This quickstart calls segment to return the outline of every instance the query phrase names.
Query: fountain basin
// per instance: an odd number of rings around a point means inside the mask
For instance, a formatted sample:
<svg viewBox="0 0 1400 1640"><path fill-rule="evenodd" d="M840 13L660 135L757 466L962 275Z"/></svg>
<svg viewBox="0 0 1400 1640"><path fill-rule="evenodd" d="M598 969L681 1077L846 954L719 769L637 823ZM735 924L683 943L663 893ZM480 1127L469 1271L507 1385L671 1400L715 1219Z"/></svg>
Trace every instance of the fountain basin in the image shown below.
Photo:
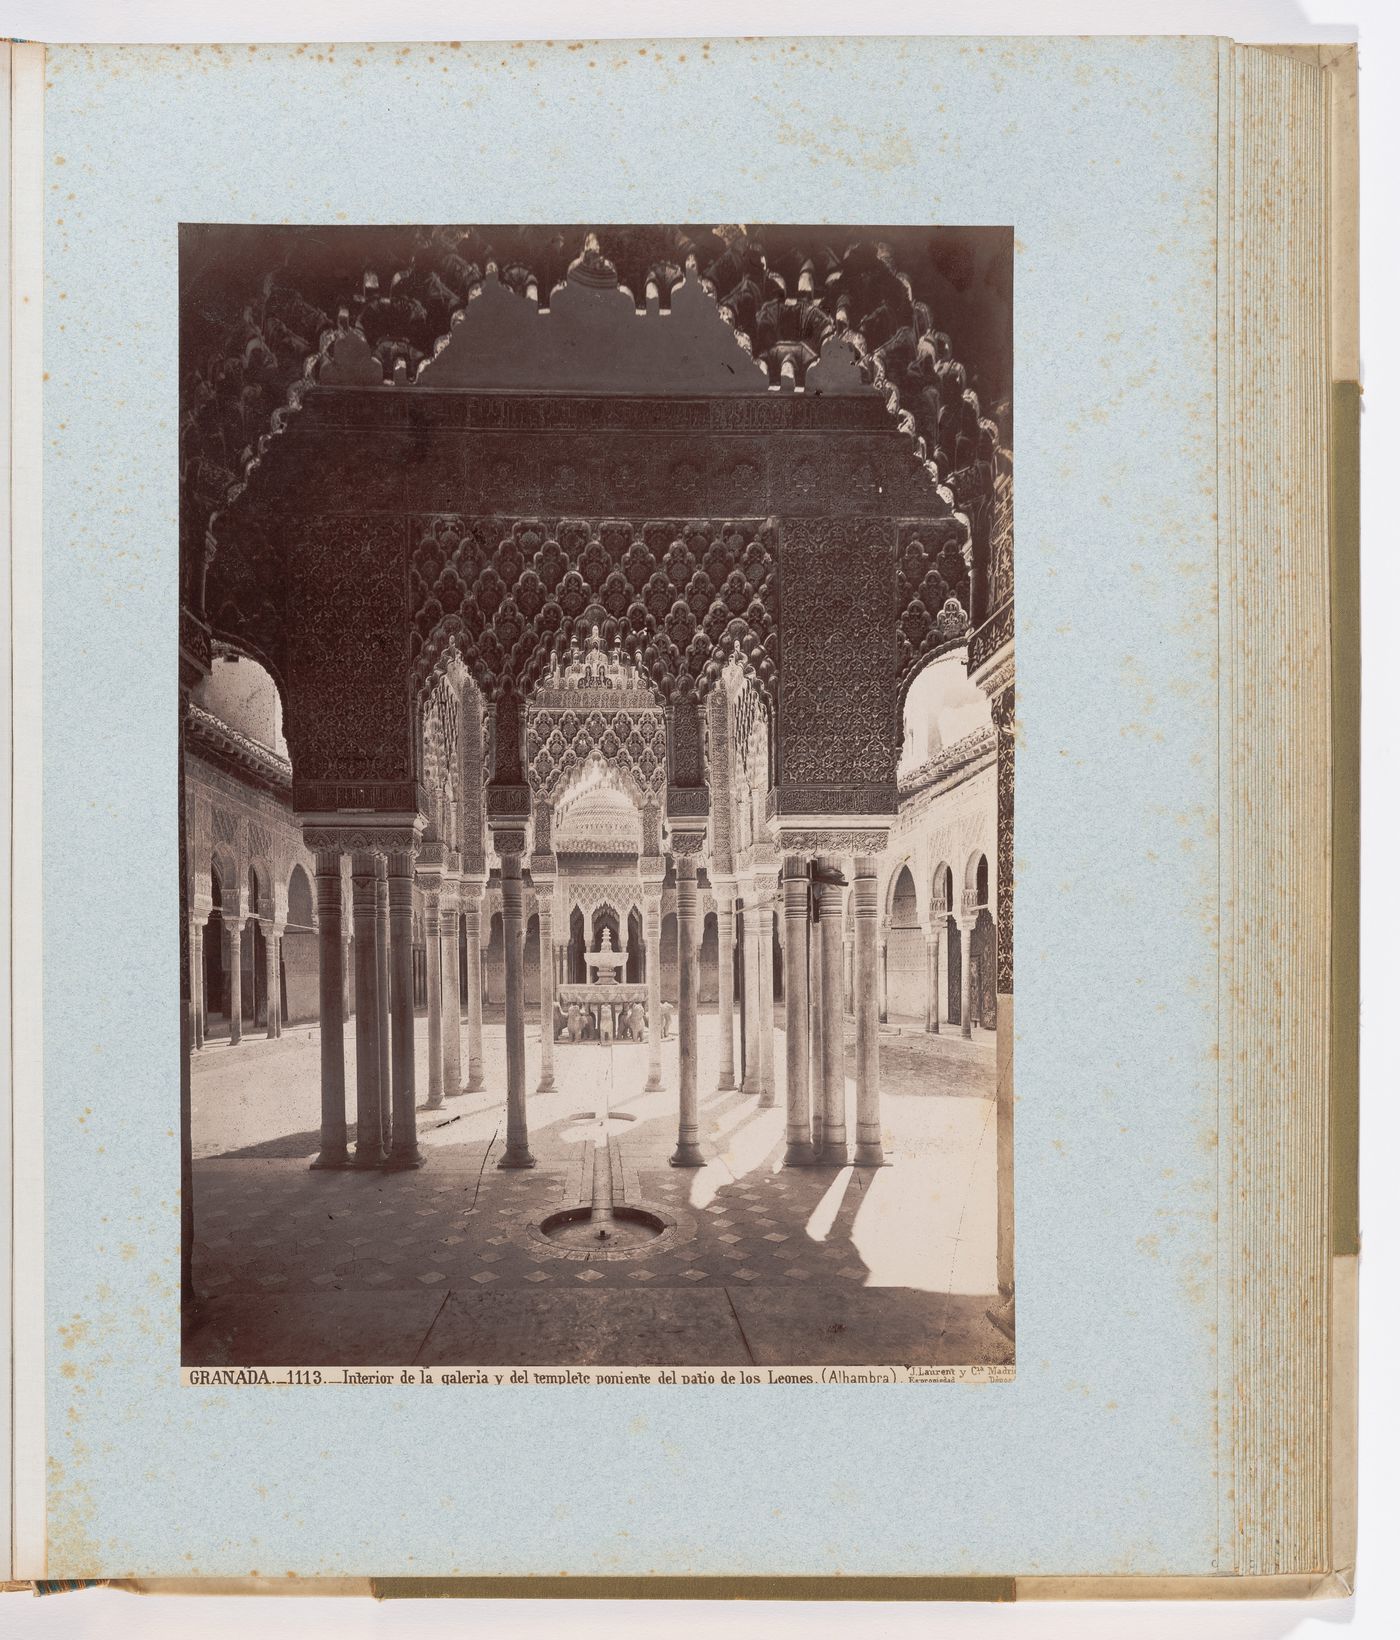
<svg viewBox="0 0 1400 1640"><path fill-rule="evenodd" d="M671 1250L692 1240L697 1232L694 1217L687 1212L670 1210L655 1203L625 1203L612 1207L611 1218L595 1216L591 1204L579 1203L516 1224L506 1232L512 1242L528 1250L532 1255L578 1262L632 1260ZM609 1236L599 1239L597 1229L608 1228Z"/></svg>
<svg viewBox="0 0 1400 1640"><path fill-rule="evenodd" d="M580 1205L558 1211L545 1217L539 1225L539 1233L553 1243L563 1248L602 1252L617 1252L646 1246L664 1234L669 1227L663 1216L645 1209L626 1205L614 1207L608 1217L599 1219L589 1206Z"/></svg>

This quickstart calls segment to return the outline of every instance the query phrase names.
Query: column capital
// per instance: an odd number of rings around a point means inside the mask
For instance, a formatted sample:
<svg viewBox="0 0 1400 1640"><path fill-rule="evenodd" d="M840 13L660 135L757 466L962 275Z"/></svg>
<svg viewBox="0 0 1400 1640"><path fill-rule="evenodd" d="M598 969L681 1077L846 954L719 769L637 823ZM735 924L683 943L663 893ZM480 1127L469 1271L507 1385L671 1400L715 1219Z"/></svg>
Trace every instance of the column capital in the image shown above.
<svg viewBox="0 0 1400 1640"><path fill-rule="evenodd" d="M299 816L305 847L315 853L331 851L337 853L417 851L424 824L422 816L402 814L359 814L352 816L331 812Z"/></svg>
<svg viewBox="0 0 1400 1640"><path fill-rule="evenodd" d="M693 873L705 849L707 826L703 818L696 822L690 818L673 820L671 828L671 852L676 862L678 871L683 860Z"/></svg>
<svg viewBox="0 0 1400 1640"><path fill-rule="evenodd" d="M503 863L508 859L513 860L518 871L526 851L527 833L523 822L509 820L499 821L493 820L490 825L491 841L494 850Z"/></svg>
<svg viewBox="0 0 1400 1640"><path fill-rule="evenodd" d="M784 854L809 858L825 856L866 858L881 853L887 845L892 818L875 816L842 817L822 816L784 816L775 826L777 847Z"/></svg>

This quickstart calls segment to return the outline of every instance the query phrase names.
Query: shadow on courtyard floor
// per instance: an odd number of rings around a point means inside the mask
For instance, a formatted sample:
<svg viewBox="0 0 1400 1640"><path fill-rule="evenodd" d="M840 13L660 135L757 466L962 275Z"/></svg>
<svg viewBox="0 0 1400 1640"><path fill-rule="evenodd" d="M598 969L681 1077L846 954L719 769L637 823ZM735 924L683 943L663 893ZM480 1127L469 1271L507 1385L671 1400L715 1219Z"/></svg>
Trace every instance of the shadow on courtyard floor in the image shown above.
<svg viewBox="0 0 1400 1640"><path fill-rule="evenodd" d="M609 1054L613 1117L608 1157L617 1200L657 1207L681 1228L663 1247L633 1260L564 1260L531 1238L528 1226L549 1211L589 1200L593 1128L579 1091L604 1075L601 1058L579 1060L554 1093L530 1096L532 1172L499 1170L504 1120L499 1093L449 1099L441 1111L418 1113L427 1166L411 1173L309 1171L319 1135L300 1129L195 1162L195 1280L201 1299L186 1342L187 1365L1005 1365L1013 1346L988 1320L989 1292L960 1290L959 1249L986 1232L984 1203L968 1222L985 1100L959 1099L953 1110L966 1113L967 1157L934 1134L902 1149L893 1168L781 1168L784 1113L737 1092L711 1093L700 1101L705 1168L673 1170L675 1092L642 1089L644 1055Z"/></svg>

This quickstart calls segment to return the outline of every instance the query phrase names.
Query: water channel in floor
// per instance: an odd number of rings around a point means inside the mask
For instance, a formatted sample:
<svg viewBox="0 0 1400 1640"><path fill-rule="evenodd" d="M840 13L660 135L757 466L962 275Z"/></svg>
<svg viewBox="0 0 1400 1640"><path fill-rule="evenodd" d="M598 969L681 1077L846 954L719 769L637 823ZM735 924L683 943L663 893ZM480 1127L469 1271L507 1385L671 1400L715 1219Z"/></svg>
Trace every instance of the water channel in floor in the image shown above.
<svg viewBox="0 0 1400 1640"><path fill-rule="evenodd" d="M615 1044L608 1044L605 1049L589 1048L590 1061L606 1056L605 1066L600 1066L597 1103L593 1117L591 1198L588 1206L580 1205L551 1214L540 1223L540 1230L550 1241L562 1248L585 1249L601 1253L633 1248L655 1240L665 1230L665 1223L653 1213L614 1201L609 1136L610 1131L623 1125L622 1119L610 1117L610 1104L614 1081Z"/></svg>

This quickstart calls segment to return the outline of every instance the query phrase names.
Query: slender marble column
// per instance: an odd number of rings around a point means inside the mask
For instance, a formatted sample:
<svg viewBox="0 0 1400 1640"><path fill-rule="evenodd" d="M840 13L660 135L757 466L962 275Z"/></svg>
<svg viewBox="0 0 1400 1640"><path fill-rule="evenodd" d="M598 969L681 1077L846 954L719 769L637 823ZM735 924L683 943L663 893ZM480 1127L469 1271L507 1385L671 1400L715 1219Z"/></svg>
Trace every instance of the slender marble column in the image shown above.
<svg viewBox="0 0 1400 1640"><path fill-rule="evenodd" d="M809 919L807 930L807 970L810 993L810 1038L809 1071L813 1159L820 1161L824 1147L825 1101L824 1084L824 1025L825 1011L823 993L822 948L820 926ZM814 884L811 891L816 908L820 907L820 889Z"/></svg>
<svg viewBox="0 0 1400 1640"><path fill-rule="evenodd" d="M428 1086L427 1109L440 1109L444 1101L443 1082L440 891L437 887L427 887L424 894L425 953L428 1053Z"/></svg>
<svg viewBox="0 0 1400 1640"><path fill-rule="evenodd" d="M822 886L819 915L822 967L822 990L824 1003L823 1034L823 1073L824 1107L822 1162L827 1165L847 1165L844 1017L840 1004L842 991L843 895L840 885L827 883ZM828 860L824 864L833 874L837 868L834 861Z"/></svg>
<svg viewBox="0 0 1400 1640"><path fill-rule="evenodd" d="M413 969L413 911L414 855L408 850L392 852L388 861L388 888L392 1033L392 1088L393 1122L392 1142L386 1166L392 1170L422 1167L424 1160L417 1144L414 1030Z"/></svg>
<svg viewBox="0 0 1400 1640"><path fill-rule="evenodd" d="M191 918L190 929L189 956L191 976L190 984L191 1006L191 1039L196 1050L202 1048L204 1039L204 989L203 944L204 923L197 914Z"/></svg>
<svg viewBox="0 0 1400 1640"><path fill-rule="evenodd" d="M445 1094L451 1098L462 1093L459 934L459 908L454 898L450 903L444 903L441 908L441 940L443 963L442 993L443 1075Z"/></svg>
<svg viewBox="0 0 1400 1640"><path fill-rule="evenodd" d="M242 1039L242 949L244 924L241 918L233 918L226 923L229 932L230 956L228 991L228 1003L230 1026L230 1046L239 1044Z"/></svg>
<svg viewBox="0 0 1400 1640"><path fill-rule="evenodd" d="M374 940L376 980L374 994L376 1052L377 1056L381 1135L387 1150L393 1130L390 1013L389 924L387 862L383 854L375 854L375 935Z"/></svg>
<svg viewBox="0 0 1400 1640"><path fill-rule="evenodd" d="M742 1091L747 1094L762 1095L762 1082L759 1040L761 1012L760 986L758 977L759 961L758 933L759 913L754 885L748 884L743 892L743 929L742 948L744 968L744 1070Z"/></svg>
<svg viewBox="0 0 1400 1640"><path fill-rule="evenodd" d="M784 1166L809 1166L815 1161L811 1136L811 1107L809 1081L809 1037L806 945L810 912L810 883L805 862L800 857L788 856L783 883L783 898L786 932L784 970L787 1120Z"/></svg>
<svg viewBox="0 0 1400 1640"><path fill-rule="evenodd" d="M481 921L482 888L480 883L464 884L463 914L466 943L468 999L468 1078L465 1092L479 1092L484 1086L482 1035L482 978Z"/></svg>
<svg viewBox="0 0 1400 1640"><path fill-rule="evenodd" d="M926 1031L931 1034L940 1034L940 1022L939 989L941 970L938 935L936 931L926 936L927 978Z"/></svg>
<svg viewBox="0 0 1400 1640"><path fill-rule="evenodd" d="M697 1076L698 1042L698 893L695 855L688 853L675 854L677 910L679 986L678 1033L679 1091L678 1143L670 1164L677 1167L704 1166L704 1159L699 1146Z"/></svg>
<svg viewBox="0 0 1400 1640"><path fill-rule="evenodd" d="M348 1020L354 1013L354 999L352 987L352 978L354 971L354 955L352 947L352 934L346 933L343 937L342 968L342 999L343 1019Z"/></svg>
<svg viewBox="0 0 1400 1640"><path fill-rule="evenodd" d="M879 938L878 943L878 1021L887 1023L889 1016L889 984L888 961L888 938ZM858 991L857 993L857 1012L859 1008ZM859 939L859 932L857 932L857 944ZM857 965L860 960L857 954Z"/></svg>
<svg viewBox="0 0 1400 1640"><path fill-rule="evenodd" d="M285 1022L283 1002L282 974L283 962L283 941L285 929L284 925L274 925L273 938L273 995L276 1007L276 1034L278 1038L282 1036Z"/></svg>
<svg viewBox="0 0 1400 1640"><path fill-rule="evenodd" d="M266 998L266 1012L265 1033L266 1039L276 1039L280 1034L278 1014L279 992L277 962L277 936L272 919L259 919L262 930L265 960Z"/></svg>
<svg viewBox="0 0 1400 1640"><path fill-rule="evenodd" d="M362 1004L374 996L376 985L374 933L376 917L375 854L361 851L352 855L354 958L356 965L356 992L362 1003L355 1016L356 1084L356 1139L355 1164L358 1168L380 1167L385 1159L380 1104L378 1048L374 1007Z"/></svg>
<svg viewBox="0 0 1400 1640"><path fill-rule="evenodd" d="M545 1092L554 1089L554 1031L555 993L552 962L553 943L552 934L552 883L542 880L537 899L539 995L541 1058L541 1071L537 1091Z"/></svg>
<svg viewBox="0 0 1400 1640"><path fill-rule="evenodd" d="M505 1151L497 1165L501 1168L528 1169L537 1164L529 1148L525 1085L525 1057L523 947L524 938L523 889L520 852L503 852L498 844L502 883L502 912L505 972L507 1119Z"/></svg>
<svg viewBox="0 0 1400 1640"><path fill-rule="evenodd" d="M729 1091L735 1089L734 1038L734 898L732 887L727 884L716 885L717 917L718 996L717 1015L719 1046L718 1091Z"/></svg>
<svg viewBox="0 0 1400 1640"><path fill-rule="evenodd" d="M341 924L342 920L340 855L338 850L318 850L315 859L315 881L317 904L319 971L321 1101L320 1148L312 1168L342 1168L348 1164L345 1101L343 993Z"/></svg>
<svg viewBox="0 0 1400 1640"><path fill-rule="evenodd" d="M972 1032L971 1003L971 939L973 924L963 921L960 926L959 935L961 955L960 984L960 1030L962 1037L970 1039Z"/></svg>
<svg viewBox="0 0 1400 1640"><path fill-rule="evenodd" d="M854 1016L855 1008L854 973L855 973L853 940L849 934L843 934L841 977L842 985L842 1007L845 1014Z"/></svg>
<svg viewBox="0 0 1400 1640"><path fill-rule="evenodd" d="M876 953L879 912L877 862L869 856L856 859L853 892L855 907L856 1014L856 1142L854 1159L857 1166L883 1166L879 1079L879 1020L877 996Z"/></svg>
<svg viewBox="0 0 1400 1640"><path fill-rule="evenodd" d="M661 893L659 888L645 890L643 906L647 999L648 1071L646 1085L648 1092L662 1088L661 1013Z"/></svg>
<svg viewBox="0 0 1400 1640"><path fill-rule="evenodd" d="M770 891L764 886L758 895L758 955L757 972L759 991L758 1024L759 1072L759 1108L773 1108L777 1104L774 1065L774 973L773 950L773 903Z"/></svg>

